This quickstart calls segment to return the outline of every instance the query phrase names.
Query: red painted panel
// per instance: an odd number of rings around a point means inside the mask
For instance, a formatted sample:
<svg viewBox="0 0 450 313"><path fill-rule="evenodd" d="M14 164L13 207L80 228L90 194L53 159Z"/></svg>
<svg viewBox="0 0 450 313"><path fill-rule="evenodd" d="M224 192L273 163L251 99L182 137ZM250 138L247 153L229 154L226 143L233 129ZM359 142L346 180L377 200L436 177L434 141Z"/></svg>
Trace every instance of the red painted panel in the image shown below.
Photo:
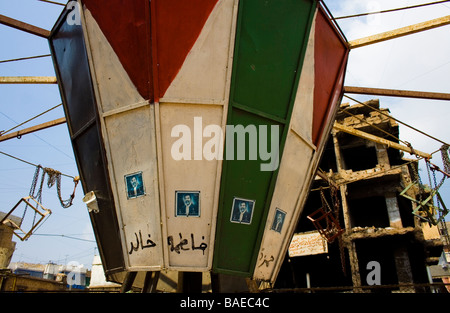
<svg viewBox="0 0 450 313"><path fill-rule="evenodd" d="M315 79L314 100L313 123L312 139L314 144L318 145L322 133L326 126L330 121L331 115L337 105L338 97L342 89L343 79L348 50L344 40L333 26L321 8L319 8L316 19L315 28Z"/></svg>
<svg viewBox="0 0 450 313"><path fill-rule="evenodd" d="M91 13L111 45L129 76L143 98L153 101L152 61L151 52L150 6L148 0L108 0L107 2L95 0L82 0Z"/></svg>
<svg viewBox="0 0 450 313"><path fill-rule="evenodd" d="M161 97L163 97L167 89L179 71L185 59L199 35L205 23L218 0L162 0L154 1L151 8L157 12L152 12L152 17L156 16L156 21L153 21L152 27L156 28L156 43L157 63L158 80L158 84L159 92L155 93Z"/></svg>

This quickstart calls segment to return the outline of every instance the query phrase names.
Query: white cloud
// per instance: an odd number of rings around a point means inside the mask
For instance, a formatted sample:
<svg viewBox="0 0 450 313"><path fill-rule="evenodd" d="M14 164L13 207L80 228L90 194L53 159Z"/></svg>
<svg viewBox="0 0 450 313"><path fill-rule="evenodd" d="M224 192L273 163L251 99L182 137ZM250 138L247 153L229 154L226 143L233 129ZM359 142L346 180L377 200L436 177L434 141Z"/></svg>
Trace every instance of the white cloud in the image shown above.
<svg viewBox="0 0 450 313"><path fill-rule="evenodd" d="M355 49L350 52L345 85L350 86L356 86L450 93L450 24L439 28ZM365 17L337 20L348 40L352 40L443 16L450 14L450 4L440 4L426 7L376 15L371 18ZM389 107L396 117L401 120L405 119L418 128L431 133L440 138L448 138L450 133L443 125L447 125L450 112L449 101L418 100L383 97L380 106ZM370 1L348 0L340 1L330 0L326 2L335 17L359 13L403 7L423 3L421 0L408 1L404 0L390 0ZM359 101L376 97L365 96L355 96ZM418 138L411 135L405 129L401 134L408 135L413 139Z"/></svg>
<svg viewBox="0 0 450 313"><path fill-rule="evenodd" d="M378 87L433 91L450 92L450 85L447 78L450 71L450 39L450 26L445 26L440 28L423 32L352 50L350 56L348 67L346 84L358 85L370 87ZM350 41L356 39L450 14L450 6L436 5L421 8L376 15L372 17L363 17L340 20L337 21ZM336 10L333 14L339 16L376 10L381 10L420 3L420 1L363 1L348 0L340 1L337 7L336 1L327 1L328 6L332 3Z"/></svg>

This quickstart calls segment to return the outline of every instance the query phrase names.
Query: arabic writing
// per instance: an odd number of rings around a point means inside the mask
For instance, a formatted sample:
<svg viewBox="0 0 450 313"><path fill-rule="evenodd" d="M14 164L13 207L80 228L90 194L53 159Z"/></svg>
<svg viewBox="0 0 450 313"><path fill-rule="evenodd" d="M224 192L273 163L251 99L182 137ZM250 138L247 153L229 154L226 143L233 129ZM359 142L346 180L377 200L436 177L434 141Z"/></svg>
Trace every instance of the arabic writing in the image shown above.
<svg viewBox="0 0 450 313"><path fill-rule="evenodd" d="M313 231L311 232L294 234L290 244L288 252L290 257L300 256L307 255L312 255L326 253L328 252L328 248L327 241L322 237L318 231Z"/></svg>
<svg viewBox="0 0 450 313"><path fill-rule="evenodd" d="M139 238L138 235L136 232L134 233L136 238L136 245L134 245L134 242L131 242L131 248L129 252L130 256L133 252L134 251L138 251L139 249L139 247L141 247L141 251L142 249L154 247L157 245L150 239L148 239L152 236L149 234L148 233L148 238L145 245L143 240L141 230L139 230Z"/></svg>
<svg viewBox="0 0 450 313"><path fill-rule="evenodd" d="M174 241L173 236L169 236L168 239L168 245L170 246L170 250L171 252L175 251L178 255L183 250L188 251L186 250L191 250L190 249L185 247L188 243L188 239L183 239L183 237L181 233L179 233L180 241L176 246ZM191 233L191 248L193 250L202 250L203 255L208 245L206 243L202 242L199 246L195 246L194 238L194 234ZM204 236L202 236L202 240L204 240Z"/></svg>
<svg viewBox="0 0 450 313"><path fill-rule="evenodd" d="M260 267L264 265L265 263L266 267L269 267L269 263L274 261L274 257L275 256L271 255L270 259L267 259L267 256L262 253L261 254L259 260L260 258L260 260L264 258L264 259L261 264L257 267Z"/></svg>

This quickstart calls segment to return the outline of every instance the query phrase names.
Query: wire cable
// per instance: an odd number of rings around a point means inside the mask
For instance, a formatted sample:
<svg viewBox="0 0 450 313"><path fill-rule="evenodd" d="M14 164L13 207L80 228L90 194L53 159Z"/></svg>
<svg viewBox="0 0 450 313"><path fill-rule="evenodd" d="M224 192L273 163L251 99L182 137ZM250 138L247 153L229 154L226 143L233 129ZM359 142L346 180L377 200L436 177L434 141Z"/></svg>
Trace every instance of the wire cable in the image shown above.
<svg viewBox="0 0 450 313"><path fill-rule="evenodd" d="M345 16L338 17L334 18L334 20L352 18L366 16L375 14L379 14L392 12L409 9L412 9L426 6L438 4L442 4L446 2L449 2L450 0L440 0L442 1L438 1L427 3L416 5L398 8L393 9L389 9L380 11L363 13Z"/></svg>
<svg viewBox="0 0 450 313"><path fill-rule="evenodd" d="M63 6L65 6L65 4L57 2L46 0L37 0L39 1L52 4Z"/></svg>
<svg viewBox="0 0 450 313"><path fill-rule="evenodd" d="M439 139L420 130L414 127L395 118L375 108L357 100L347 95L344 95L344 98L345 97L360 104L373 109L381 114L393 119L394 120L399 123L416 131L428 137L445 145L450 146L449 144Z"/></svg>
<svg viewBox="0 0 450 313"><path fill-rule="evenodd" d="M346 110L348 109L343 109L345 110L341 110L341 112L345 113L355 118L364 123L365 123L374 128L393 138L393 139L403 143L406 145L408 145L408 143L404 141L390 133L375 125L369 122L365 117L363 118L358 117L358 116L347 111Z"/></svg>
<svg viewBox="0 0 450 313"><path fill-rule="evenodd" d="M52 144L48 141L42 138L35 133L33 135L40 140L51 147L72 160L74 160L72 156L66 153L54 145ZM7 115L5 113L1 112L0 113L2 115L14 123L16 123L17 125L18 122Z"/></svg>
<svg viewBox="0 0 450 313"><path fill-rule="evenodd" d="M2 136L11 131L33 120L53 110L62 105L63 104L59 104L55 106L33 117L11 128L5 131L0 131L0 136Z"/></svg>
<svg viewBox="0 0 450 313"><path fill-rule="evenodd" d="M45 234L35 233L34 236L38 236L55 237L62 237L75 240L90 242L95 243L97 242L94 240L85 239L71 236L66 235L62 234Z"/></svg>
<svg viewBox="0 0 450 313"><path fill-rule="evenodd" d="M39 58L48 57L52 55L50 54L44 54L46 55L42 55L27 57L18 58L14 59L2 60L1 59L0 64L3 63L18 61L34 59Z"/></svg>
<svg viewBox="0 0 450 313"><path fill-rule="evenodd" d="M31 165L35 167L38 167L39 165L34 164L25 160L19 158L11 155L4 152L0 151L0 154L2 154L9 157L17 160L27 164ZM79 179L78 175L77 177L76 177L69 175L61 173L62 176L65 176L71 178L75 180Z"/></svg>

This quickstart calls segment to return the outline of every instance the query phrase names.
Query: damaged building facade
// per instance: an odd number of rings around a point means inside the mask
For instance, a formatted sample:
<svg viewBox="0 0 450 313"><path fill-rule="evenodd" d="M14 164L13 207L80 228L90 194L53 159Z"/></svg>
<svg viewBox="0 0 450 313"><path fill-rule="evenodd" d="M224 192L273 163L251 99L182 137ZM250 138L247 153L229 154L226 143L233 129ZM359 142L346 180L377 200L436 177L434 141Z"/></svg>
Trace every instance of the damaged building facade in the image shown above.
<svg viewBox="0 0 450 313"><path fill-rule="evenodd" d="M297 225L292 243L275 285L275 289L303 288L307 291L370 292L433 292L427 284L431 281L428 267L437 263L445 245L441 235L442 231L416 214L412 214L418 204L401 194L418 176L418 161L405 158L407 154L391 147L344 132L335 127L329 139L320 165L321 177L316 178L301 217ZM335 123L383 138L398 142L399 124L389 116L389 109L380 109L379 100L372 100L362 104L342 104ZM409 197L418 199L419 188L410 188L407 192ZM296 246L296 239L303 243ZM316 240L310 240L315 235Z"/></svg>

